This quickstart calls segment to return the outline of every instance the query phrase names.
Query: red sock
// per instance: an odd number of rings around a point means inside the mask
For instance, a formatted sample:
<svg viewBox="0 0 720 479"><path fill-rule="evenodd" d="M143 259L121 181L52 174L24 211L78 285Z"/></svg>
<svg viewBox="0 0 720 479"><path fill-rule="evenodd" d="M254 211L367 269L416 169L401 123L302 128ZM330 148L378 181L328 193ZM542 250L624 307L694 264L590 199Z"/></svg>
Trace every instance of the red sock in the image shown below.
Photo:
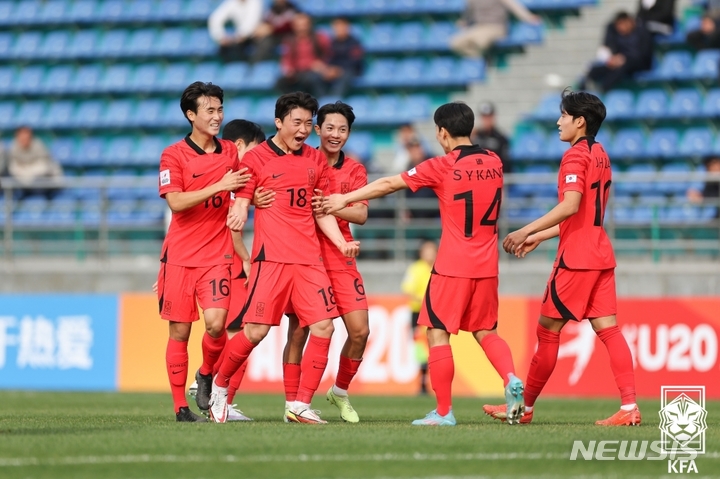
<svg viewBox="0 0 720 479"><path fill-rule="evenodd" d="M185 395L185 389L188 372L188 357L187 342L176 341L169 337L166 352L166 366L173 399L175 412L177 413L181 407L189 407Z"/></svg>
<svg viewBox="0 0 720 479"><path fill-rule="evenodd" d="M448 345L430 347L428 363L430 378L437 402L437 413L442 416L447 415L451 408L452 404L452 383L454 376L454 363L451 346Z"/></svg>
<svg viewBox="0 0 720 479"><path fill-rule="evenodd" d="M229 383L227 400L229 404L233 404L234 397L244 377L245 372L247 368L247 360L240 367L231 378Z"/></svg>
<svg viewBox="0 0 720 479"><path fill-rule="evenodd" d="M203 363L200 368L200 374L205 375L212 374L214 365L218 360L222 353L227 340L227 332L223 330L223 333L217 338L211 336L206 332L203 337L202 344Z"/></svg>
<svg viewBox="0 0 720 479"><path fill-rule="evenodd" d="M283 363L283 378L286 400L288 402L292 402L296 400L301 376L301 365L296 363Z"/></svg>
<svg viewBox="0 0 720 479"><path fill-rule="evenodd" d="M620 392L622 405L631 404L636 403L636 396L634 376L632 357L626 340L617 325L597 331L597 335L607 348L610 358L611 368L615 378L617 386Z"/></svg>
<svg viewBox="0 0 720 479"><path fill-rule="evenodd" d="M246 361L250 354L256 346L248 340L244 333L235 335L227 344L228 351L215 379L215 382L219 387L228 388L230 379Z"/></svg>
<svg viewBox="0 0 720 479"><path fill-rule="evenodd" d="M320 338L310 334L308 343L305 349L301 363L301 375L296 400L306 404L310 404L313 396L319 386L328 361L328 355L330 344L330 338Z"/></svg>
<svg viewBox="0 0 720 479"><path fill-rule="evenodd" d="M214 378L217 374L219 370L220 366L224 360L226 356L228 348L227 347L227 341L226 343L226 347L224 347L222 352L220 356L214 364L212 374Z"/></svg>
<svg viewBox="0 0 720 479"><path fill-rule="evenodd" d="M531 361L524 393L525 406L533 407L536 400L553 371L557 361L560 338L560 333L550 331L539 324L536 329L538 340L537 350Z"/></svg>
<svg viewBox="0 0 720 479"><path fill-rule="evenodd" d="M499 374L503 380L504 387L508 385L510 374L515 374L511 351L507 343L499 335L490 333L486 335L481 341L481 345L488 359Z"/></svg>
<svg viewBox="0 0 720 479"><path fill-rule="evenodd" d="M339 367L335 385L341 389L348 390L350 383L356 374L363 359L353 359L340 355Z"/></svg>

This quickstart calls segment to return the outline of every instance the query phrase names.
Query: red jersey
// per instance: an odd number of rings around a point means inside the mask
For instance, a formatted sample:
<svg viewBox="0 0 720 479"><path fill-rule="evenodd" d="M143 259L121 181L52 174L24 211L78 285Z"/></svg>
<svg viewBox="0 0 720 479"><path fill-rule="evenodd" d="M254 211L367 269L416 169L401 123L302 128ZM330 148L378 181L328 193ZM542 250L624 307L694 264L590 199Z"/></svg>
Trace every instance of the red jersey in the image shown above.
<svg viewBox="0 0 720 479"><path fill-rule="evenodd" d="M169 228L162 247L161 260L170 264L191 267L201 267L232 263L234 252L230 230L226 226L230 197L230 192L223 191L202 203L184 211L173 213ZM212 153L207 153L193 142L188 134L184 139L170 146L163 151L160 161L159 190L161 198L171 192L184 192L200 190L218 182L229 171L237 171L240 167L236 146L230 141L215 138L216 150Z"/></svg>
<svg viewBox="0 0 720 479"><path fill-rule="evenodd" d="M272 208L255 210L255 232L251 256L253 262L262 261L270 261L279 263L323 265L321 251L315 227L315 221L311 203L314 189L319 189L328 195L330 191L330 175L326 158L322 153L307 145L288 155L274 144L271 138L244 154L241 166L248 167L252 176L250 180L235 196L251 199L255 190L259 185L276 193Z"/></svg>
<svg viewBox="0 0 720 479"><path fill-rule="evenodd" d="M363 165L352 159L346 157L342 151L336 164L329 168L332 181L331 193L345 194L367 185L367 172ZM330 271L343 270L356 267L355 259L346 257L341 252L318 227L317 232L320 242L321 250L326 270ZM353 241L349 222L340 218L336 217L338 225L346 241ZM366 205L369 203L365 200L360 202Z"/></svg>
<svg viewBox="0 0 720 479"><path fill-rule="evenodd" d="M571 269L598 270L614 268L616 264L612 245L603 226L604 217L612 175L610 161L603 147L591 137L582 137L563 154L558 179L558 189L559 201L563 200L565 191L576 191L583 194L577 213L560 223L559 243L556 264Z"/></svg>
<svg viewBox="0 0 720 479"><path fill-rule="evenodd" d="M497 223L502 198L503 178L502 162L497 155L476 145L466 145L457 147L447 155L426 160L414 168L400 175L413 192L424 186L430 188L437 194L440 209L442 234L434 271L445 276L468 278L482 278L498 276L498 232Z"/></svg>

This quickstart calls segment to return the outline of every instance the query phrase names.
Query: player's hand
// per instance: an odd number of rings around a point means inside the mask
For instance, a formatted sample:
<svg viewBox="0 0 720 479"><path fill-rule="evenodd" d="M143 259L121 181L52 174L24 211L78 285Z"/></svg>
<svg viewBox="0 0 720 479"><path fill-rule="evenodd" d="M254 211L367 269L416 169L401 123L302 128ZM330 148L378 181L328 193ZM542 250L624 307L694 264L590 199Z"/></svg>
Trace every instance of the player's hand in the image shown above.
<svg viewBox="0 0 720 479"><path fill-rule="evenodd" d="M158 290L158 281L154 281L156 282L152 285L152 289L153 293L157 294Z"/></svg>
<svg viewBox="0 0 720 479"><path fill-rule="evenodd" d="M243 168L239 170L234 172L232 171L228 171L219 182L219 185L222 191L234 191L240 188L246 184L250 178L251 174L245 174L248 168Z"/></svg>
<svg viewBox="0 0 720 479"><path fill-rule="evenodd" d="M341 246L340 250L344 256L349 258L353 258L358 256L360 249L359 247L361 242L357 241L349 241L351 242L346 242Z"/></svg>
<svg viewBox="0 0 720 479"><path fill-rule="evenodd" d="M314 189L314 196L312 196L312 206L314 214L318 216L321 216L325 214L324 209L324 199L325 199L323 191L319 189Z"/></svg>
<svg viewBox="0 0 720 479"><path fill-rule="evenodd" d="M275 200L276 193L272 190L268 190L264 191L264 187L260 186L255 190L253 198L253 205L257 208L265 209L266 208L270 208Z"/></svg>
<svg viewBox="0 0 720 479"><path fill-rule="evenodd" d="M344 195L338 194L333 194L328 196L323 199L323 210L325 214L332 214L346 207L348 203L347 202Z"/></svg>
<svg viewBox="0 0 720 479"><path fill-rule="evenodd" d="M523 258L529 253L536 249L542 241L534 234L529 236L528 236L526 240L515 248L515 256L519 258Z"/></svg>
<svg viewBox="0 0 720 479"><path fill-rule="evenodd" d="M508 234L505 238L503 242L503 248L506 253L515 254L516 248L525 242L529 235L521 229Z"/></svg>
<svg viewBox="0 0 720 479"><path fill-rule="evenodd" d="M243 260L243 269L246 275L246 279L243 286L247 287L249 283L250 279L251 265L251 263L249 259L247 260Z"/></svg>
<svg viewBox="0 0 720 479"><path fill-rule="evenodd" d="M232 230L230 231L241 232L246 222L247 218L246 216L242 216L231 212L227 215L226 225Z"/></svg>

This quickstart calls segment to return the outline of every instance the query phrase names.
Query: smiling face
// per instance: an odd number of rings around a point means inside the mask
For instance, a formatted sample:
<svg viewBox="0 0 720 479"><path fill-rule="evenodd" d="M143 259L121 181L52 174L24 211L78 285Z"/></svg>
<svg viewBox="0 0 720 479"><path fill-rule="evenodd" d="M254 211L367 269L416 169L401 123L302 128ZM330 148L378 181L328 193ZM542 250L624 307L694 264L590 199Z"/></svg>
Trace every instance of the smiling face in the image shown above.
<svg viewBox="0 0 720 479"><path fill-rule="evenodd" d="M275 123L277 130L276 140L280 140L277 143L279 147L288 151L294 151L299 150L307 139L312 129L313 116L311 111L302 108L296 107L289 112L283 119L276 118Z"/></svg>
<svg viewBox="0 0 720 479"><path fill-rule="evenodd" d="M224 116L223 107L220 99L215 97L201 96L197 100L197 113L189 109L186 113L188 118L192 123L194 132L210 136L218 136Z"/></svg>
<svg viewBox="0 0 720 479"><path fill-rule="evenodd" d="M326 115L323 124L315 126L315 130L320 138L320 147L323 152L329 155L337 155L342 149L346 143L350 134L350 130L347 120L344 115L337 113L331 113Z"/></svg>
<svg viewBox="0 0 720 479"><path fill-rule="evenodd" d="M559 132L559 136L561 141L573 143L585 134L585 125L586 125L584 117L579 117L575 118L563 110L561 115L557 123Z"/></svg>

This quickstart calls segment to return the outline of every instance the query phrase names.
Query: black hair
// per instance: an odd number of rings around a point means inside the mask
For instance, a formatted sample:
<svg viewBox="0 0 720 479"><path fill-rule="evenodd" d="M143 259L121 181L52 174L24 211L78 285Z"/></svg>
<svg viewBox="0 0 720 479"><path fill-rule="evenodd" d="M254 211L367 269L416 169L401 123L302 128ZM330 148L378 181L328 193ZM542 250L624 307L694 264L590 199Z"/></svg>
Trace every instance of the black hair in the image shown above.
<svg viewBox="0 0 720 479"><path fill-rule="evenodd" d="M633 20L633 19L629 13L625 11L621 11L617 12L614 18L614 23L619 21L626 20Z"/></svg>
<svg viewBox="0 0 720 479"><path fill-rule="evenodd" d="M242 119L235 119L230 122L224 127L222 137L223 138L234 142L240 139L247 145L248 144L254 142L259 144L264 141L266 137L260 126L256 123Z"/></svg>
<svg viewBox="0 0 720 479"><path fill-rule="evenodd" d="M348 123L348 128L351 129L356 117L351 106L341 101L337 101L334 103L329 103L322 106L317 113L317 125L321 127L325 120L327 115L332 114L339 114L345 117Z"/></svg>
<svg viewBox="0 0 720 479"><path fill-rule="evenodd" d="M308 93L300 91L289 93L280 96L276 102L275 109L275 118L282 120L293 110L297 108L301 108L310 111L313 117L317 114L318 108L318 101L313 96Z"/></svg>
<svg viewBox="0 0 720 479"><path fill-rule="evenodd" d="M192 126L192 121L189 120L187 116L187 111L189 110L197 113L198 104L197 102L200 97L204 96L217 98L221 104L223 103L224 93L220 87L209 82L207 83L198 81L191 84L183 91L180 102L180 106L183 113Z"/></svg>
<svg viewBox="0 0 720 479"><path fill-rule="evenodd" d="M575 119L581 117L585 118L586 126L586 135L591 136L596 136L606 116L606 108L602 101L595 95L582 91L574 92L568 87L563 92L560 107L561 111L570 115Z"/></svg>
<svg viewBox="0 0 720 479"><path fill-rule="evenodd" d="M468 105L463 102L452 102L439 106L434 113L434 122L438 128L445 128L452 138L456 138L469 137L474 127L475 119L473 111Z"/></svg>

